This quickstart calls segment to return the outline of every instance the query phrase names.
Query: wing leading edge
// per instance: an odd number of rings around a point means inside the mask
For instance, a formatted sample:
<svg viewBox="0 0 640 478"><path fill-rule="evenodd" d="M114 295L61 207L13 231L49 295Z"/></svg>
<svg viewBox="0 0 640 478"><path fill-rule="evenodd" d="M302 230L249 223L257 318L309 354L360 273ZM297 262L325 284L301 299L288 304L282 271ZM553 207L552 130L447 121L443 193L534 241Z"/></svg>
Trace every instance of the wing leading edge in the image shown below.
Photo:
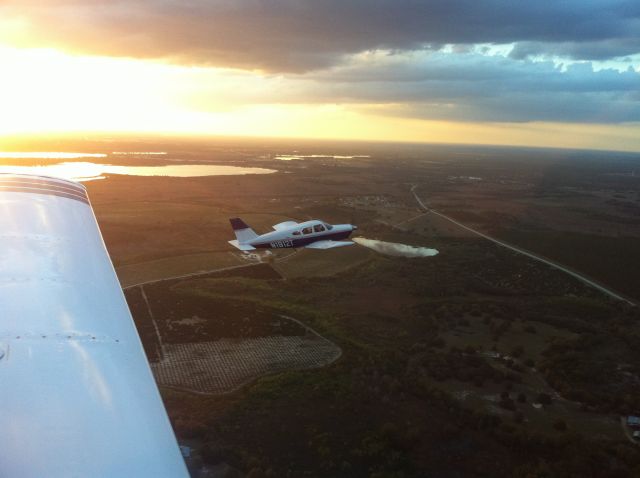
<svg viewBox="0 0 640 478"><path fill-rule="evenodd" d="M321 250L333 248L353 245L354 243L350 241L337 241L325 240L321 240L309 244L305 246L305 248L312 249L317 249Z"/></svg>

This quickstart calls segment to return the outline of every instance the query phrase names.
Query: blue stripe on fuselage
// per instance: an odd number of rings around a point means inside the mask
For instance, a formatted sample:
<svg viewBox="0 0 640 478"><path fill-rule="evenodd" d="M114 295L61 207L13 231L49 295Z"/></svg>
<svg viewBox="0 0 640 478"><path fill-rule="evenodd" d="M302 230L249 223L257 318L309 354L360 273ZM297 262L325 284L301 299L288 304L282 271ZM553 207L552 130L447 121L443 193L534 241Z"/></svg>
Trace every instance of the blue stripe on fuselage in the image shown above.
<svg viewBox="0 0 640 478"><path fill-rule="evenodd" d="M272 248L276 249L281 248L294 248L303 247L314 242L325 240L332 240L336 241L345 239L349 237L352 231L348 230L328 234L318 235L296 238L286 238L263 243L251 244L254 248ZM279 243L283 244L280 246L272 246L272 244L277 244Z"/></svg>

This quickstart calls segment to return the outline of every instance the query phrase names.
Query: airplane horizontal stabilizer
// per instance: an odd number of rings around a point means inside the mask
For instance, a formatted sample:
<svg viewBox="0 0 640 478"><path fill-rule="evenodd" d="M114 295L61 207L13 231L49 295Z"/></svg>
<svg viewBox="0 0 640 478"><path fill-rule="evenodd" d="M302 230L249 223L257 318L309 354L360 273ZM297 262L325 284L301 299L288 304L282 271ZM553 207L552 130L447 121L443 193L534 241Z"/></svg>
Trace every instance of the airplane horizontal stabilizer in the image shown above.
<svg viewBox="0 0 640 478"><path fill-rule="evenodd" d="M256 248L248 244L242 244L237 240L230 240L232 241L228 241L228 243L240 250L243 251L252 251L256 249Z"/></svg>
<svg viewBox="0 0 640 478"><path fill-rule="evenodd" d="M333 248L353 245L354 243L350 241L342 241L320 240L322 241L317 241L309 244L305 246L305 248L312 249L317 249L321 250Z"/></svg>

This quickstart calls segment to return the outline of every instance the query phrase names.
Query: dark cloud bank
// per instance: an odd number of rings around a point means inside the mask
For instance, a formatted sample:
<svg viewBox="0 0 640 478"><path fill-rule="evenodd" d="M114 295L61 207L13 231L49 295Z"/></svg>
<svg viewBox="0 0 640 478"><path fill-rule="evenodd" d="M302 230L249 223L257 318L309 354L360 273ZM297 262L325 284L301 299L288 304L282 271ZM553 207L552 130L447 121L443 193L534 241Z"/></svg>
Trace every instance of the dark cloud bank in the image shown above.
<svg viewBox="0 0 640 478"><path fill-rule="evenodd" d="M633 70L621 71L610 69L595 71L590 63L573 64L564 68L550 61L534 62L526 60L518 61L500 56L486 56L473 53L449 54L439 52L410 58L391 56L374 61L344 66L314 74L315 82L307 86L300 95L322 102L358 102L376 104L393 104L398 115L435 119L509 122L548 121L600 123L640 122L640 74Z"/></svg>
<svg viewBox="0 0 640 478"><path fill-rule="evenodd" d="M339 62L343 56L374 49L411 50L439 47L444 44L518 43L513 53L518 59L533 54L562 54L575 59L599 59L616 57L640 52L640 2L636 0L590 0L538 1L497 0L170 0L86 1L70 0L12 1L4 1L6 13L18 13L32 20L42 41L52 44L69 46L86 52L120 56L173 58L178 61L288 72L301 72L325 67Z"/></svg>
<svg viewBox="0 0 640 478"><path fill-rule="evenodd" d="M595 71L590 64L575 65L562 69L550 61L534 62L531 58L559 58L567 60L597 60L620 59L640 53L640 0L565 0L561 1L473 0L123 0L104 1L96 0L0 0L0 17L26 19L31 26L27 40L32 45L61 47L82 53L143 58L160 58L187 65L197 64L261 70L267 74L284 74L293 81L291 88L269 102L323 102L385 104L391 114L426 118L478 121L561 121L615 123L640 121L640 74L632 69L625 72L613 70ZM477 44L515 44L508 56L489 57L473 49ZM388 59L378 52L371 61L354 54L387 51ZM441 49L445 45L453 45L453 51Z"/></svg>

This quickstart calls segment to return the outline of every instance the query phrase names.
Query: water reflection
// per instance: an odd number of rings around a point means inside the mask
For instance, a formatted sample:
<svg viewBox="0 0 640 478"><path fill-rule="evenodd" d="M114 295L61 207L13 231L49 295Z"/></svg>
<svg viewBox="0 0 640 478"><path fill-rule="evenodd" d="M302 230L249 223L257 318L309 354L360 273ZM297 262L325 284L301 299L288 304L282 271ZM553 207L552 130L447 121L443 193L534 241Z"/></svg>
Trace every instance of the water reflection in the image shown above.
<svg viewBox="0 0 640 478"><path fill-rule="evenodd" d="M368 155L343 155L321 154L303 155L295 154L290 155L276 155L275 159L284 161L301 160L309 158L316 158L339 159L344 159L367 158L371 157Z"/></svg>
<svg viewBox="0 0 640 478"><path fill-rule="evenodd" d="M424 247L419 247L398 243L388 242L357 237L352 240L358 244L376 251L382 254L393 256L408 257L416 258L417 257L430 257L439 254L438 250Z"/></svg>
<svg viewBox="0 0 640 478"><path fill-rule="evenodd" d="M131 152L119 151L115 151L111 153L112 155L127 156L162 156L167 155L167 152L161 151L139 151Z"/></svg>
<svg viewBox="0 0 640 478"><path fill-rule="evenodd" d="M66 152L0 152L0 159L62 159L95 158L103 158L108 156L102 153L88 153Z"/></svg>
<svg viewBox="0 0 640 478"><path fill-rule="evenodd" d="M155 166L120 166L87 162L65 162L50 165L28 166L0 166L0 173L27 174L34 174L81 181L87 181L99 179L104 179L104 174L110 174L142 176L198 177L203 176L262 174L268 174L276 172L276 170L261 168L218 165L177 165Z"/></svg>

